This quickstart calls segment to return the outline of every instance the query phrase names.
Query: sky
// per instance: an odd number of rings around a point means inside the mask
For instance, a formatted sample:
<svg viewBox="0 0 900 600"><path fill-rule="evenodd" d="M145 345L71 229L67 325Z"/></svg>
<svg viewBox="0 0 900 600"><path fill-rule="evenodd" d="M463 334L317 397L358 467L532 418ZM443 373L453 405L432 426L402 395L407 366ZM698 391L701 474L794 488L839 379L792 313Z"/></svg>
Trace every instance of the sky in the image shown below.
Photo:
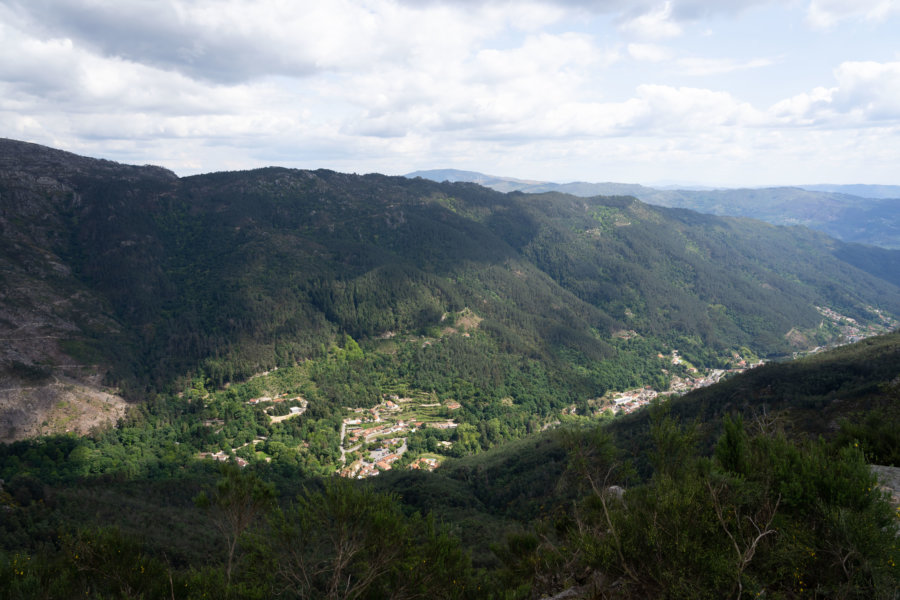
<svg viewBox="0 0 900 600"><path fill-rule="evenodd" d="M399 175L422 169L454 168L539 181L608 181L663 185L757 186L824 183L900 184L900 0L522 0L0 0L0 135L130 164L159 164L181 175L271 166Z"/></svg>

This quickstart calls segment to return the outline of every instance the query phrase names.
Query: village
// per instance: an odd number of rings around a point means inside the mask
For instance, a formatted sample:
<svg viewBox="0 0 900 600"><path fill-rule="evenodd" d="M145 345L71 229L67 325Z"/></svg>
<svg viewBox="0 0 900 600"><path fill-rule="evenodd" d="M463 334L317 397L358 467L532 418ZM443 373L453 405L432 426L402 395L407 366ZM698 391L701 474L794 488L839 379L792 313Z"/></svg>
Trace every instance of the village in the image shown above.
<svg viewBox="0 0 900 600"><path fill-rule="evenodd" d="M609 410L614 414L628 414L649 404L658 397L686 394L690 391L712 385L725 378L766 364L764 360L746 359L736 352L732 353L731 367L727 369L711 369L705 375L692 365L686 364L677 350L673 350L670 358L660 354L658 358L669 360L673 366L685 366L687 374L683 376L672 375L668 390L658 391L650 387L638 388L622 392L612 392L595 404L599 412ZM798 351L793 353L792 358L796 359L809 354L814 354L835 347L857 342L870 337L888 332L900 326L899 322L873 307L867 307L880 318L882 324L862 326L857 321L830 308L817 306L817 310L824 318L822 325L828 324L838 329L840 336L837 341L826 346L819 346L807 351Z"/></svg>
<svg viewBox="0 0 900 600"><path fill-rule="evenodd" d="M433 471L446 459L445 455L432 452L421 453L412 461L403 459L409 450L408 443L409 436L424 429L449 430L456 429L459 423L451 416L463 406L456 400L439 401L435 396L423 394L415 398L389 394L372 408L344 407L348 415L340 421L340 459L337 472L341 477L359 479L372 477L399 467ZM728 375L761 365L763 361L749 362L736 353L733 354L733 368L712 370L705 374L686 362L675 349L666 360L688 374L681 376L671 376L669 390L657 391L649 386L620 392L613 392L590 402L594 416L610 410L614 414L628 414L648 405L655 399L686 393L694 389L712 385ZM273 397L263 396L245 401L248 406L260 406L272 424L302 416L307 411L308 401L301 397L287 394ZM231 451L204 452L198 457L227 462L238 451L247 446L266 442L266 437L258 436ZM454 443L445 439L438 442L436 450L441 452L451 449ZM218 431L225 423L220 419L210 419L205 425ZM237 463L243 467L249 463L244 458L236 457ZM573 406L563 410L564 414L576 414Z"/></svg>
<svg viewBox="0 0 900 600"><path fill-rule="evenodd" d="M841 338L838 342L828 347L834 347L856 342L877 335L889 332L900 326L900 322L890 317L880 310L873 307L866 307L879 318L881 324L860 325L856 319L842 314L830 308L816 306L817 311L833 326L839 330ZM827 348L818 346L812 352L818 352Z"/></svg>
<svg viewBox="0 0 900 600"><path fill-rule="evenodd" d="M416 397L402 397L398 394L386 394L376 406L370 408L344 407L349 415L342 420L340 431L340 460L336 471L341 477L361 479L375 476L398 467L433 471L446 459L444 454L414 451L415 460L403 459L409 450L408 441L410 435L428 428L443 430L455 429L460 424L451 416L462 407L456 400L439 401L434 395L420 394ZM618 415L629 414L659 400L683 394L718 383L725 378L764 365L764 360L732 352L728 368L710 369L704 372L688 362L676 349L667 355L659 354L658 358L671 365L671 375L668 368L663 371L668 377L668 390L658 390L648 386L622 391L614 391L588 401L589 413L581 416ZM876 311L882 319L884 326L860 326L856 320L827 307L816 307L826 323L840 331L840 338L829 346L793 353L796 358L832 347L861 340L897 326L897 322ZM272 397L264 396L248 400L246 404L253 406L261 405L271 424L299 417L307 411L308 403L303 397L284 395ZM231 451L203 452L200 457L225 462L244 447L265 442L265 436L258 436ZM433 450L443 452L452 448L453 443L444 437ZM225 423L220 419L210 419L203 423L218 432ZM563 414L579 414L575 405L563 409ZM247 459L236 457L239 466L248 465ZM623 336L634 332L622 332Z"/></svg>
<svg viewBox="0 0 900 600"><path fill-rule="evenodd" d="M363 479L392 469L408 450L407 436L424 428L444 429L455 429L459 425L452 419L442 418L442 414L448 414L461 408L458 402L426 402L392 395L373 408L348 408L354 415L343 420L341 430L341 458L342 468L338 471L342 477ZM436 454L425 454L408 464L407 468L431 471L438 467L443 457ZM452 442L442 441L441 446L452 447Z"/></svg>
<svg viewBox="0 0 900 600"><path fill-rule="evenodd" d="M747 360L735 351L732 355L732 367L727 369L711 369L703 375L699 369L685 362L677 350L673 350L670 358L660 354L659 358L669 360L673 366L685 366L687 373L684 377L676 375L671 376L668 389L664 391L658 391L649 386L620 392L613 392L603 397L597 404L600 411L609 410L614 414L628 414L648 405L655 399L659 398L685 394L691 391L712 385L731 375L735 375L764 364L764 360Z"/></svg>

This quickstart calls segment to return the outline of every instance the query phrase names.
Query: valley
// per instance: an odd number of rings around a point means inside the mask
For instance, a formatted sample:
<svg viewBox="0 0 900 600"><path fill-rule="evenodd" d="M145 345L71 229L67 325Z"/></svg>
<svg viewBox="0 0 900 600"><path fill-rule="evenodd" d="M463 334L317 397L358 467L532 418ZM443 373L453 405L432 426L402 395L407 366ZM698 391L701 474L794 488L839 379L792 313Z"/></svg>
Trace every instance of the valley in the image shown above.
<svg viewBox="0 0 900 600"><path fill-rule="evenodd" d="M290 2L283 0L0 0L0 600L900 600L900 0L717 1L713 0L356 0Z"/></svg>
<svg viewBox="0 0 900 600"><path fill-rule="evenodd" d="M497 402L504 415L482 423L475 398L416 389L414 381L389 370L390 360L373 345L370 355L350 342L350 352L356 353L356 362L337 366L347 359L346 351L337 347L323 363L286 367L253 377L251 385L238 384L205 396L206 409L212 414L223 414L237 409L229 400L264 391L264 395L244 401L240 411L252 411L239 418L233 412L230 422L243 424L219 443L208 439L198 457L226 461L233 458L242 466L295 456L291 464L303 464L311 452L308 438L312 432L328 436L330 451L314 455L321 473L335 472L346 478L364 479L397 469L421 469L432 471L448 459L485 449L529 434L565 426L596 424L720 383L767 363L746 349L715 359L720 367L694 366L677 351L657 355L659 371L665 384L657 387L646 385L629 389L609 390L600 396L579 398L570 405L558 405L554 411L539 417L520 407L510 395ZM373 395L361 395L361 406L334 406L322 395L311 375L320 370L355 368L366 378L366 363L377 366L382 383L368 388ZM840 330L841 336L828 347L817 347L792 357L809 356L888 332L898 324L890 319L862 330L850 318L823 307L821 328ZM443 343L449 335L472 340L461 320L473 328L481 320L469 309L464 310L456 328L446 328L440 338L407 340L407 345L428 348ZM306 414L311 408L313 413L331 410L332 418L318 421ZM274 440L294 440L285 448ZM207 421L221 428L226 420ZM527 418L527 426L517 425Z"/></svg>
<svg viewBox="0 0 900 600"><path fill-rule="evenodd" d="M736 590L793 599L811 584L822 597L868 598L896 587L896 518L868 465L897 466L900 287L892 268L899 251L841 242L820 232L647 204L631 196L502 193L469 183L274 168L178 177L168 171L92 159L12 140L0 140L0 503L0 588L64 599L85 590L97 597L260 598L289 593L303 567L318 565L308 584L314 598L337 568L378 598L400 588L411 597L530 599L569 593L578 597L732 596ZM349 540L363 549L347 564L338 557Z"/></svg>

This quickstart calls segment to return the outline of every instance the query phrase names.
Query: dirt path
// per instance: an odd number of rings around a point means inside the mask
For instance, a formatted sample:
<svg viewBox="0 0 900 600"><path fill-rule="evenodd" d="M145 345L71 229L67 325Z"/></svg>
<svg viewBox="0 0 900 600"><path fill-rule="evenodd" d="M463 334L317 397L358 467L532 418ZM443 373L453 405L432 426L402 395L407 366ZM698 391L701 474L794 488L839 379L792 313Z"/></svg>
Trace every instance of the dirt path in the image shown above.
<svg viewBox="0 0 900 600"><path fill-rule="evenodd" d="M278 423L286 420L291 418L299 416L306 412L308 405L308 401L302 399L302 405L298 412L292 412L286 415L278 416L269 416L271 423Z"/></svg>

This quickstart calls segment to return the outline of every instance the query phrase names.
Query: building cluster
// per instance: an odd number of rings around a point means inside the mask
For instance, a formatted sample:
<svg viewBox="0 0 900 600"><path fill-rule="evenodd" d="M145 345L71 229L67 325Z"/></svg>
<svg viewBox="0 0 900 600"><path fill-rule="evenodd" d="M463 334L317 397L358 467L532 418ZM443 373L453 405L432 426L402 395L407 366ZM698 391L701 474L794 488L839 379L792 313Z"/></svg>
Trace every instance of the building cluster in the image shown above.
<svg viewBox="0 0 900 600"><path fill-rule="evenodd" d="M412 402L412 399L389 396L380 404L370 409L358 408L349 408L354 414L342 422L341 445L344 467L339 470L340 476L352 478L363 478L375 476L384 471L391 470L407 451L407 435L426 427L441 429L451 429L459 425L453 420L430 422L415 418L401 419L405 404ZM439 464L439 459L422 457L415 460L408 468L415 469L434 470ZM461 405L453 400L444 404L449 411L461 409ZM347 464L347 455L360 451L362 456ZM440 403L417 404L417 408L438 407Z"/></svg>
<svg viewBox="0 0 900 600"><path fill-rule="evenodd" d="M841 343L834 345L840 345L848 343L854 343L875 335L883 334L900 326L900 322L890 317L880 310L873 307L866 307L869 311L877 316L881 323L877 324L862 325L855 319L842 314L830 308L816 306L817 311L839 329L842 338ZM821 351L826 348L817 348L811 352Z"/></svg>
<svg viewBox="0 0 900 600"><path fill-rule="evenodd" d="M396 433L407 434L421 428L424 424L420 422L407 422L403 421L391 422L384 422L383 424L372 427L365 428L348 423L349 420L345 420L346 430L346 438L351 445L361 441L369 442L382 436L388 435Z"/></svg>
<svg viewBox="0 0 900 600"><path fill-rule="evenodd" d="M652 400L658 396L658 392L649 387L645 387L616 394L612 400L612 409L614 413L620 413L627 414L649 404Z"/></svg>
<svg viewBox="0 0 900 600"><path fill-rule="evenodd" d="M431 471L435 470L439 466L439 462L437 459L433 458L420 457L411 463L409 466L410 469L424 470Z"/></svg>
<svg viewBox="0 0 900 600"><path fill-rule="evenodd" d="M377 475L383 471L391 470L393 464L400 459L406 450L405 444L395 452L385 451L380 452L376 451L371 452L372 460L358 460L340 470L340 475L343 477L360 479Z"/></svg>
<svg viewBox="0 0 900 600"><path fill-rule="evenodd" d="M689 375L684 377L676 376L671 377L668 391L658 392L649 386L617 393L612 398L609 407L614 413L628 414L646 405L659 396L679 395L717 383L730 374L740 373L764 364L763 360L752 362L746 361L735 353L734 358L736 367L728 370L720 369L711 370L705 375L699 373L698 369L692 367L688 369ZM679 364L682 360L678 355L676 350L673 354L673 364Z"/></svg>

